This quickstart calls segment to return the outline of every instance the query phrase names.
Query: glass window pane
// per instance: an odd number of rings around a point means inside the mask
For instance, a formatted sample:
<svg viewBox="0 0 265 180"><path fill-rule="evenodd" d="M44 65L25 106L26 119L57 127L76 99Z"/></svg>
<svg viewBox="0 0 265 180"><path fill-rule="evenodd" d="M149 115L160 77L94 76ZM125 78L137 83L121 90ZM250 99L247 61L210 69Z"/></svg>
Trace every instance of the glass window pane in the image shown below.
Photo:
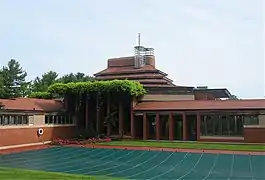
<svg viewBox="0 0 265 180"><path fill-rule="evenodd" d="M15 123L15 116L10 116L9 123L10 125L14 125Z"/></svg>
<svg viewBox="0 0 265 180"><path fill-rule="evenodd" d="M17 123L21 125L22 123L22 117L23 116L19 115L17 117Z"/></svg>
<svg viewBox="0 0 265 180"><path fill-rule="evenodd" d="M62 118L59 114L58 116L57 114L58 124L62 124Z"/></svg>
<svg viewBox="0 0 265 180"><path fill-rule="evenodd" d="M53 124L53 120L52 116L48 115L48 118L49 124Z"/></svg>
<svg viewBox="0 0 265 180"><path fill-rule="evenodd" d="M71 115L69 115L67 116L69 120L69 124L73 124L73 119Z"/></svg>
<svg viewBox="0 0 265 180"><path fill-rule="evenodd" d="M23 119L23 124L29 124L29 116L25 116L27 115L21 117L23 117L22 121Z"/></svg>
<svg viewBox="0 0 265 180"><path fill-rule="evenodd" d="M45 124L49 124L49 116L45 115Z"/></svg>

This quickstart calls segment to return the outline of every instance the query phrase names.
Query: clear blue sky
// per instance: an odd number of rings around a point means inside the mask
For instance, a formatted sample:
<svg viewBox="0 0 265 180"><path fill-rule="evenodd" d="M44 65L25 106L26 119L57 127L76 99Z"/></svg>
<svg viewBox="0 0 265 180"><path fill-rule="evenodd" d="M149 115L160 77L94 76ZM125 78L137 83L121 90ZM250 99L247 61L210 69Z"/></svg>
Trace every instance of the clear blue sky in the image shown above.
<svg viewBox="0 0 265 180"><path fill-rule="evenodd" d="M107 59L113 57L133 55L133 47L136 43L137 33L141 32L143 45L155 48L156 62L156 67L169 74L177 85L207 85L211 87L226 87L235 95L245 98L257 98L264 97L264 28L263 7L262 0L135 0L94 0L0 0L0 64L4 66L11 57L17 59L27 71L30 80L49 70L57 71L60 75L71 72L84 72L91 75L107 67Z"/></svg>

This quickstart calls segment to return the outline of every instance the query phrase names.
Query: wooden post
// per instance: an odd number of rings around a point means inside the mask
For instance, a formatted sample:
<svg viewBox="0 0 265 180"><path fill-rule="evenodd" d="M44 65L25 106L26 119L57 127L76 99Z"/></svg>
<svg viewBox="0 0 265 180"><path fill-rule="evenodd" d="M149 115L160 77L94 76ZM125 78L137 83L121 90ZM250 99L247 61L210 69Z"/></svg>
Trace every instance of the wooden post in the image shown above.
<svg viewBox="0 0 265 180"><path fill-rule="evenodd" d="M122 135L123 135L124 131L124 116L123 103L121 102L119 102L119 134Z"/></svg>
<svg viewBox="0 0 265 180"><path fill-rule="evenodd" d="M197 133L196 131L197 137L196 139L198 140L196 141L200 140L201 128L200 130L201 126L201 116L199 112L197 112L196 117L197 115L197 119L195 120L197 120L196 125L196 129Z"/></svg>
<svg viewBox="0 0 265 180"><path fill-rule="evenodd" d="M174 135L175 123L173 118L173 114L174 113L170 112L169 117L169 140L173 141L175 139Z"/></svg>
<svg viewBox="0 0 265 180"><path fill-rule="evenodd" d="M111 134L111 127L110 116L109 118L110 114L110 95L108 95L107 100L107 118L108 116L107 124L107 135L110 136Z"/></svg>
<svg viewBox="0 0 265 180"><path fill-rule="evenodd" d="M88 112L89 110L88 101L86 97L86 102L85 106L86 104L85 113L85 128L87 131L88 127Z"/></svg>
<svg viewBox="0 0 265 180"><path fill-rule="evenodd" d="M158 111L156 114L156 140L160 140L161 136L160 138L161 134L160 123L160 119Z"/></svg>
<svg viewBox="0 0 265 180"><path fill-rule="evenodd" d="M145 112L143 115L143 140L147 140L148 138L148 120Z"/></svg>
<svg viewBox="0 0 265 180"><path fill-rule="evenodd" d="M183 127L183 140L186 141L187 139L187 126L186 117L186 113L184 112L182 113Z"/></svg>

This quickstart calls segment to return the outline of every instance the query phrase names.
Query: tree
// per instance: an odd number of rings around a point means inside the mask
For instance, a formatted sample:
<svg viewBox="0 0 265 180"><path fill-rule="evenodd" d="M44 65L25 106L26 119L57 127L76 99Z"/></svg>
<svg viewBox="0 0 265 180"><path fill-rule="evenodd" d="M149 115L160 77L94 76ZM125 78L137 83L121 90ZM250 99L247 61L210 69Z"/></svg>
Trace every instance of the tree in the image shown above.
<svg viewBox="0 0 265 180"><path fill-rule="evenodd" d="M41 78L39 77L35 78L35 79L32 84L32 92L45 92L47 91L49 86L57 82L58 75L57 73L53 71L51 71L44 73L41 77Z"/></svg>
<svg viewBox="0 0 265 180"><path fill-rule="evenodd" d="M61 77L61 79L60 77L58 81L63 83L76 82L80 82L93 81L94 79L93 77L86 75L83 73L77 72L79 73L74 74L74 73L67 74Z"/></svg>
<svg viewBox="0 0 265 180"><path fill-rule="evenodd" d="M3 84L2 88L3 94L1 98L9 98L24 97L27 95L30 82L27 82L25 79L27 75L27 72L21 67L19 62L13 59L12 59L8 62L7 66L4 66L1 71L2 83Z"/></svg>
<svg viewBox="0 0 265 180"><path fill-rule="evenodd" d="M0 97L1 99L4 94L5 94L3 80L2 71L0 71Z"/></svg>

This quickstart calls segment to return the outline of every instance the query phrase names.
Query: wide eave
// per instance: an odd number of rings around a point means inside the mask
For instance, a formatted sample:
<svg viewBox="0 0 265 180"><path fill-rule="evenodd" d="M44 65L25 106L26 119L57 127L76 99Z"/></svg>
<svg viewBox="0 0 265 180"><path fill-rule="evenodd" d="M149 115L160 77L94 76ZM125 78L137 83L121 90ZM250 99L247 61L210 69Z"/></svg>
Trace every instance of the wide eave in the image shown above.
<svg viewBox="0 0 265 180"><path fill-rule="evenodd" d="M159 111L170 110L168 111L177 110L185 111L194 110L265 110L265 99L257 99L253 100L193 100L171 101L149 102L141 102L137 104L134 108L135 111L153 111L151 110Z"/></svg>

